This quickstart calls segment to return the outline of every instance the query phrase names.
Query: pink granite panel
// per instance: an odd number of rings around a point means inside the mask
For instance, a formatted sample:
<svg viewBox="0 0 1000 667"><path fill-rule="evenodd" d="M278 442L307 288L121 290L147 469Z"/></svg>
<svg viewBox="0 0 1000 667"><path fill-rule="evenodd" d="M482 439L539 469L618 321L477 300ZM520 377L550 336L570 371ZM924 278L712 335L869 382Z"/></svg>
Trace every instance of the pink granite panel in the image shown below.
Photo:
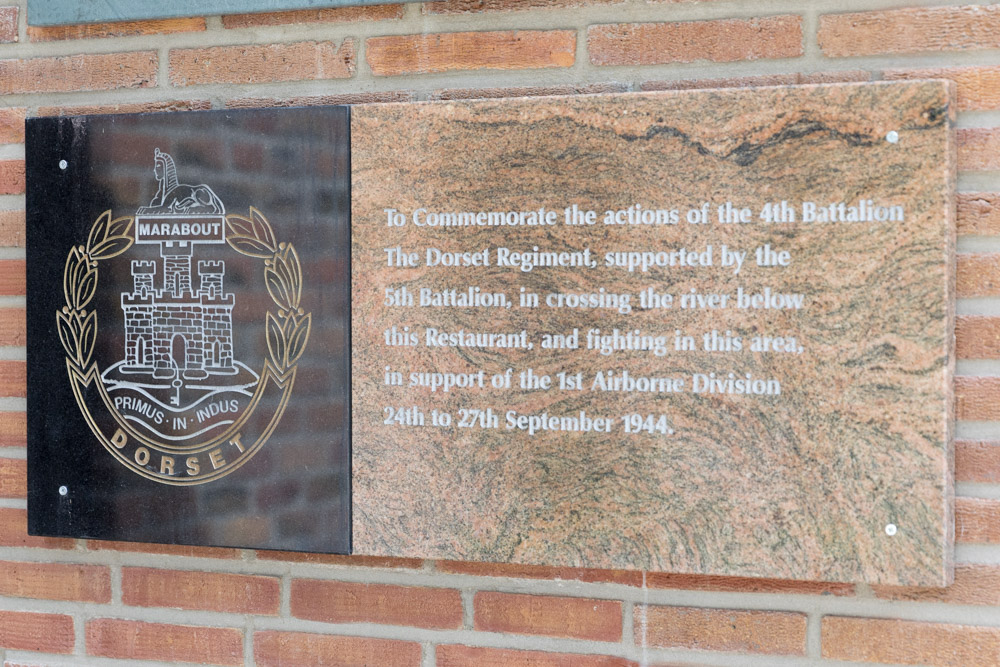
<svg viewBox="0 0 1000 667"><path fill-rule="evenodd" d="M911 585L943 585L951 577L951 415L954 167L950 87L944 82L899 82L367 106L352 109L354 549L359 554ZM536 211L541 207L558 212L555 225L429 227L414 224L413 211ZM525 334L533 349L428 345L428 330L473 332ZM508 429L507 412L528 416L608 418L611 432ZM420 289L502 293L511 307L419 306ZM594 267L538 266L529 271L498 265L502 253L532 250L580 258L587 249ZM605 266L606 253L671 253L683 249L706 264L620 268ZM586 349L599 331L601 335L634 331L662 339L662 351ZM411 373L472 373L484 372L485 387L438 389L408 386ZM605 213L637 206L676 213L677 224L604 224ZM629 295L629 307L551 307L552 294ZM764 393L693 391L696 375L759 381ZM464 267L427 266L428 248L448 253L486 253L490 264ZM870 199L871 220L803 221L808 201L841 217ZM654 390L602 391L597 377L654 378ZM784 295L785 308L741 308L739 292ZM749 222L719 223L718 207L728 201L751 212ZM579 334L578 349L542 349L544 334ZM459 429L460 411L489 409L499 420ZM528 368L552 379L549 389L521 389L517 377ZM765 204L785 201L796 220L762 222ZM625 433L621 415L652 415L651 432ZM742 349L705 350L705 333L739 338ZM594 225L564 225L564 208L597 211ZM756 248L787 252L788 266L758 266ZM642 308L639 295L648 290L672 296L671 308ZM387 247L417 253L414 267L388 266ZM754 337L781 337L783 351L753 351ZM748 253L739 272L721 264L723 249ZM407 289L415 305L387 306L387 290ZM582 374L582 389L557 387L559 373ZM400 421L425 425L386 424L387 408L411 408ZM512 388L492 388L489 378L512 369ZM878 206L901 209L900 219L874 220ZM393 344L392 328L416 335L413 345ZM694 337L695 350L677 350L675 332ZM450 427L431 426L433 410L453 415ZM540 296L539 307L520 306L521 288ZM385 208L403 213L405 226L389 226ZM386 385L386 369L401 372L404 386ZM709 223L686 221L707 203ZM685 308L681 296L702 295Z"/></svg>

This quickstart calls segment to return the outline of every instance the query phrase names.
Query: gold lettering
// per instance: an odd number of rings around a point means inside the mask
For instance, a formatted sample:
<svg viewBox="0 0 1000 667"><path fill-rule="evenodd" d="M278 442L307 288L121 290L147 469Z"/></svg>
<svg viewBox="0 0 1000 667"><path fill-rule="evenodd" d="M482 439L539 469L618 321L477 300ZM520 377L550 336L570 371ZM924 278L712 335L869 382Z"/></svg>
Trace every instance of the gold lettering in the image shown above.
<svg viewBox="0 0 1000 667"><path fill-rule="evenodd" d="M200 470L200 465L197 457L192 456L187 458L185 462L187 469L187 474L190 476L195 476L199 474Z"/></svg>
<svg viewBox="0 0 1000 667"><path fill-rule="evenodd" d="M150 456L149 450L144 447L140 446L135 450L134 457L136 462L140 465L145 465L149 462Z"/></svg>
<svg viewBox="0 0 1000 667"><path fill-rule="evenodd" d="M119 449L123 448L127 442L127 437L125 433L119 428L112 437L111 441L114 446Z"/></svg>
<svg viewBox="0 0 1000 667"><path fill-rule="evenodd" d="M221 449L217 449L210 452L209 456L214 469L218 469L227 463L226 462L221 453Z"/></svg>
<svg viewBox="0 0 1000 667"><path fill-rule="evenodd" d="M164 456L161 459L160 474L174 475L174 460L172 457Z"/></svg>
<svg viewBox="0 0 1000 667"><path fill-rule="evenodd" d="M233 445L237 447L240 453L242 453L245 451L243 446L241 442L241 435L242 434L238 433L231 439L229 444Z"/></svg>

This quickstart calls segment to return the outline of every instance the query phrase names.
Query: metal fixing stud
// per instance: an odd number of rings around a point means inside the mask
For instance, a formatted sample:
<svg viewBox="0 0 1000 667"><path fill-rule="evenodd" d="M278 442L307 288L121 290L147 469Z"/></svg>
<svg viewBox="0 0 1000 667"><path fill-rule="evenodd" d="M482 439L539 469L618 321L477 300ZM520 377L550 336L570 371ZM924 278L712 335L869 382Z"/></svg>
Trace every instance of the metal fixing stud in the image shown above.
<svg viewBox="0 0 1000 667"><path fill-rule="evenodd" d="M893 130L888 132L886 136L886 140L890 143L894 144L898 143L899 139L899 135L898 135L897 131Z"/></svg>
<svg viewBox="0 0 1000 667"><path fill-rule="evenodd" d="M894 523L890 523L885 526L885 532L889 537L894 536L897 532L897 527Z"/></svg>
<svg viewBox="0 0 1000 667"><path fill-rule="evenodd" d="M61 496L65 496L68 495L68 490L67 486L64 485L59 487L58 491Z"/></svg>

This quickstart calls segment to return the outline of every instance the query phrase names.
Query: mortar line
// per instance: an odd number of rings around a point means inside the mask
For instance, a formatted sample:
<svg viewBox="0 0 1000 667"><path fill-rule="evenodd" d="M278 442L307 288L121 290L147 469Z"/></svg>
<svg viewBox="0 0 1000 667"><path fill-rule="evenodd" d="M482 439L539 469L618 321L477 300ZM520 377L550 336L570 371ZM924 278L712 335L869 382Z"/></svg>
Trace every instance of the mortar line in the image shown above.
<svg viewBox="0 0 1000 667"><path fill-rule="evenodd" d="M806 643L806 656L818 659L822 657L821 650L821 624L822 614L817 611L807 612Z"/></svg>

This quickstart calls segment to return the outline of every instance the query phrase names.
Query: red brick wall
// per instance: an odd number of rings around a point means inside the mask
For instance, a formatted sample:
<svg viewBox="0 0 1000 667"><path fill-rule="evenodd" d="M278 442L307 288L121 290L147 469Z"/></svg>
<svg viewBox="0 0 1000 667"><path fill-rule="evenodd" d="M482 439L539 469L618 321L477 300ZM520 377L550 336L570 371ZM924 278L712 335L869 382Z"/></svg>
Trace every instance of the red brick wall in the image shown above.
<svg viewBox="0 0 1000 667"><path fill-rule="evenodd" d="M743 2L624 0L448 0L400 5L45 28L27 27L23 2L0 7L0 655L5 665L101 664L101 658L222 665L555 666L836 664L842 661L965 666L1000 663L1000 4L913 6L890 0ZM956 502L956 583L947 589L904 589L875 586L376 558L325 556L36 538L25 535L24 117L37 115L422 100L924 78L952 78L958 85L959 159Z"/></svg>

